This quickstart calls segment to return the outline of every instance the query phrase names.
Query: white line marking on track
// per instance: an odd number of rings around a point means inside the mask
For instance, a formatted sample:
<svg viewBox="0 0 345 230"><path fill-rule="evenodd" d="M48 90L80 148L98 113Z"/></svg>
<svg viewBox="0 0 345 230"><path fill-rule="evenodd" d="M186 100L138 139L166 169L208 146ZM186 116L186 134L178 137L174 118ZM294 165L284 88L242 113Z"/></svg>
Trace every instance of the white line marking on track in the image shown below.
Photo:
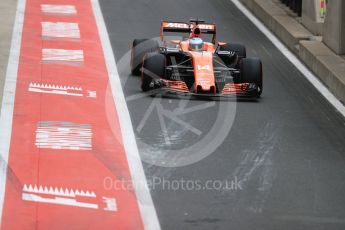
<svg viewBox="0 0 345 230"><path fill-rule="evenodd" d="M264 34L291 63L304 75L307 79L326 99L331 104L345 117L345 107L327 88L300 60L273 34L270 30L251 13L239 0L229 0L257 27L263 34Z"/></svg>
<svg viewBox="0 0 345 230"><path fill-rule="evenodd" d="M58 14L67 16L69 15L73 15L77 14L77 10L76 10L75 6L71 5L58 5L46 4L42 4L41 7L41 11L46 14Z"/></svg>
<svg viewBox="0 0 345 230"><path fill-rule="evenodd" d="M106 206L105 208L104 206L104 210L107 211L116 212L118 210L117 203L115 198L102 197L102 199L103 201Z"/></svg>
<svg viewBox="0 0 345 230"><path fill-rule="evenodd" d="M42 63L49 64L71 64L73 65L82 63L84 60L84 55L83 50L74 50L54 49L42 49Z"/></svg>
<svg viewBox="0 0 345 230"><path fill-rule="evenodd" d="M87 97L92 98L96 98L97 96L97 92L95 91L87 90Z"/></svg>
<svg viewBox="0 0 345 230"><path fill-rule="evenodd" d="M58 197L50 198L46 198L39 195L26 193L22 193L22 199L26 201L36 202L54 204L63 205L79 207L86 208L98 209L98 205L93 203L79 202L77 200L70 198Z"/></svg>
<svg viewBox="0 0 345 230"><path fill-rule="evenodd" d="M23 27L24 17L25 8L26 2L25 0L18 0L17 7L16 16L13 29L11 45L10 52L6 74L3 96L1 111L0 122L0 226L1 228L2 214L4 201L4 197L6 182L10 141L12 131L13 113L18 69Z"/></svg>
<svg viewBox="0 0 345 230"><path fill-rule="evenodd" d="M40 121L37 126L36 135L36 140L35 145L39 148L59 149L78 150L92 150L92 130L90 125L78 124L68 122L52 121Z"/></svg>
<svg viewBox="0 0 345 230"><path fill-rule="evenodd" d="M147 183L140 157L128 109L122 88L120 78L117 69L115 59L103 17L98 0L91 0L94 14L95 15L98 31L100 37L107 69L113 97L115 102L123 139L123 143L125 150L134 186L137 185L147 184ZM140 189L136 189L135 191L143 223L145 229L155 230L160 228L160 226L156 212L149 190L146 186L141 186Z"/></svg>
<svg viewBox="0 0 345 230"><path fill-rule="evenodd" d="M57 22L41 22L42 32L42 38L45 39L56 39L60 38L75 39L80 39L80 32L79 28L78 23Z"/></svg>

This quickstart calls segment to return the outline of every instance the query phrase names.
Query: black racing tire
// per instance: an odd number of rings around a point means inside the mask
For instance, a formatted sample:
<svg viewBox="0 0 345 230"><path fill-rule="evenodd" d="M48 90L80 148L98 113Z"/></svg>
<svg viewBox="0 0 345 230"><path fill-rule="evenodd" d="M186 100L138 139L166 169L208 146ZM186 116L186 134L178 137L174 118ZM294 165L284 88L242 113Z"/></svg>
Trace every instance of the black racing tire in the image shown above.
<svg viewBox="0 0 345 230"><path fill-rule="evenodd" d="M263 80L262 67L262 63L260 59L256 58L243 58L240 62L241 82L244 83L256 83L258 87L257 91L254 95L258 97L262 94L263 88Z"/></svg>
<svg viewBox="0 0 345 230"><path fill-rule="evenodd" d="M131 71L132 75L136 75L139 76L141 72L140 73L140 69L142 66L143 57L144 57L146 53L153 52L157 52L159 49L159 45L158 41L149 39L134 39L133 42L131 52Z"/></svg>
<svg viewBox="0 0 345 230"><path fill-rule="evenodd" d="M152 86L153 80L156 79L165 78L166 57L162 54L158 53L148 53L144 56L141 75L141 90L145 92L150 90L154 88L154 86Z"/></svg>
<svg viewBox="0 0 345 230"><path fill-rule="evenodd" d="M240 61L242 58L246 58L246 48L244 45L240 44L232 44L228 43L224 46L221 46L220 49L221 51L225 51L234 52L237 54L231 58L226 59L226 58L223 60L227 66L232 67L238 68L239 67L238 65Z"/></svg>

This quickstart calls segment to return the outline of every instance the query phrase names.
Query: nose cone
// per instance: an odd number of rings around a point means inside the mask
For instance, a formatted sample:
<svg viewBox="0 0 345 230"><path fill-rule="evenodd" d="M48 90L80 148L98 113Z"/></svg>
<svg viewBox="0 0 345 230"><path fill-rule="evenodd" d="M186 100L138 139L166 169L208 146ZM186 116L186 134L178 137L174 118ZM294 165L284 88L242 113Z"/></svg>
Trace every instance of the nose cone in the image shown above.
<svg viewBox="0 0 345 230"><path fill-rule="evenodd" d="M194 75L196 90L198 93L215 92L215 83L213 67L213 56L211 52L191 52L193 58L194 70Z"/></svg>
<svg viewBox="0 0 345 230"><path fill-rule="evenodd" d="M196 93L216 93L215 86L210 84L206 84L208 85L198 85L196 91Z"/></svg>
<svg viewBox="0 0 345 230"><path fill-rule="evenodd" d="M211 87L210 82L207 83L199 85L201 86L201 90L204 91L209 91Z"/></svg>

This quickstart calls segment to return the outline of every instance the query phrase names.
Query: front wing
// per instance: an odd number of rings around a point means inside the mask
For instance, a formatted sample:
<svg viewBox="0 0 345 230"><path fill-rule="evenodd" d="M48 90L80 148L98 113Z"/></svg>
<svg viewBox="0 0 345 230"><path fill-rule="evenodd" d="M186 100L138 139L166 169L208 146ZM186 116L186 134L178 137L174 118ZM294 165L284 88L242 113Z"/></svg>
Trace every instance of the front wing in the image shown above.
<svg viewBox="0 0 345 230"><path fill-rule="evenodd" d="M188 88L184 81L174 81L162 79L156 80L150 92L151 95L157 95L155 94L164 95L174 95L187 96L207 98L233 97L257 97L258 85L254 83L226 83L223 88L221 92L216 93L206 92L198 93L194 92Z"/></svg>

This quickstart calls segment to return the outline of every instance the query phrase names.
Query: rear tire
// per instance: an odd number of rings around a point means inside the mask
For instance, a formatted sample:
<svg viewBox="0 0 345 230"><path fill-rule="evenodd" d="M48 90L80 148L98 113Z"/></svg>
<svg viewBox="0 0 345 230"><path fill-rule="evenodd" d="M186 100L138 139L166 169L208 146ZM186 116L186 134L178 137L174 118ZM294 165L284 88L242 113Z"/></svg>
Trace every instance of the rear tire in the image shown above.
<svg viewBox="0 0 345 230"><path fill-rule="evenodd" d="M243 58L240 63L241 81L243 83L253 83L257 84L258 88L255 96L259 97L262 93L263 89L263 83L262 68L262 64L260 59L256 58Z"/></svg>
<svg viewBox="0 0 345 230"><path fill-rule="evenodd" d="M140 69L142 65L143 59L146 53L153 52L157 52L159 49L159 45L157 41L156 40L144 39L135 39L133 42L132 46L131 55L131 71L132 75L140 75Z"/></svg>
<svg viewBox="0 0 345 230"><path fill-rule="evenodd" d="M144 58L143 62L141 75L142 77L141 89L145 92L155 88L154 81L156 79L164 78L165 74L166 61L166 57L162 54L158 53L147 53Z"/></svg>

